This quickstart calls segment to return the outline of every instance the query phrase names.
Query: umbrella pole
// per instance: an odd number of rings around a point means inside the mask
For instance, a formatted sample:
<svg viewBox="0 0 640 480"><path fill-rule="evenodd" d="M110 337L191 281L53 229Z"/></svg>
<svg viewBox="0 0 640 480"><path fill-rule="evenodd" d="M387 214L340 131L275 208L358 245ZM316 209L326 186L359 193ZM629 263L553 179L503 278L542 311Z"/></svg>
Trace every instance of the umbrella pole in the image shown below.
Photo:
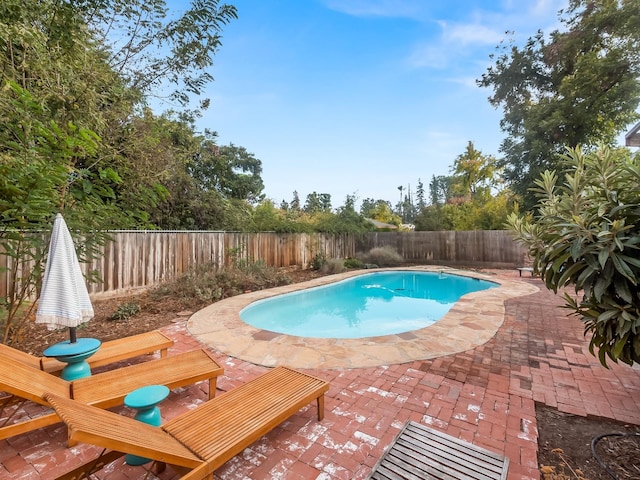
<svg viewBox="0 0 640 480"><path fill-rule="evenodd" d="M69 327L70 341L70 343L76 343L77 341L76 331L76 327Z"/></svg>

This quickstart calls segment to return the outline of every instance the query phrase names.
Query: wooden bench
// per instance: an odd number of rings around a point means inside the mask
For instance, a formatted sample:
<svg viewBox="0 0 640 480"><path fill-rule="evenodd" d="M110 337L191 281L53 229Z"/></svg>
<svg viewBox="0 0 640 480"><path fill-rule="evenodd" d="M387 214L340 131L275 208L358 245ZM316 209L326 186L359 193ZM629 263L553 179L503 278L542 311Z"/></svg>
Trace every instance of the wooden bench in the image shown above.
<svg viewBox="0 0 640 480"><path fill-rule="evenodd" d="M532 277L534 274L534 269L531 267L518 267L516 268L519 272L519 276L521 277L522 276L522 272L530 272Z"/></svg>
<svg viewBox="0 0 640 480"><path fill-rule="evenodd" d="M173 340L159 331L155 330L153 331L109 341L103 343L95 354L90 357L87 361L92 369L122 360L153 353L159 350L161 358L166 357L168 348L174 344ZM67 364L60 362L54 358L44 357L40 357L40 369L51 373L61 371Z"/></svg>
<svg viewBox="0 0 640 480"><path fill-rule="evenodd" d="M309 403L316 399L318 421L324 418L324 395L330 387L326 381L286 367L277 367L268 372L203 404L168 421L160 427L154 427L108 411L97 409L79 402L47 394L43 397L56 411L67 425L72 441L84 441L112 451L106 452L106 459L95 459L57 478L66 480L80 478L93 472L95 464L101 469L118 455L113 452L130 453L173 465L174 469L186 480L198 480L211 477L215 470Z"/></svg>

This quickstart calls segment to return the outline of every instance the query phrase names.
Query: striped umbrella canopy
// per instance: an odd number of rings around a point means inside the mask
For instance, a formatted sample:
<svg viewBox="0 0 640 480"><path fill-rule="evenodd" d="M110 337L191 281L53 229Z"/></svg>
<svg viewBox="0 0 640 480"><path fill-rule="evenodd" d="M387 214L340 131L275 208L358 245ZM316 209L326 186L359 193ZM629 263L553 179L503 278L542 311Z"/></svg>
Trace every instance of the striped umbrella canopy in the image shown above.
<svg viewBox="0 0 640 480"><path fill-rule="evenodd" d="M63 327L69 327L71 344L76 342L76 327L89 320L95 315L77 256L73 240L62 215L58 213L54 221L38 307L36 315L36 323L44 323L51 330Z"/></svg>

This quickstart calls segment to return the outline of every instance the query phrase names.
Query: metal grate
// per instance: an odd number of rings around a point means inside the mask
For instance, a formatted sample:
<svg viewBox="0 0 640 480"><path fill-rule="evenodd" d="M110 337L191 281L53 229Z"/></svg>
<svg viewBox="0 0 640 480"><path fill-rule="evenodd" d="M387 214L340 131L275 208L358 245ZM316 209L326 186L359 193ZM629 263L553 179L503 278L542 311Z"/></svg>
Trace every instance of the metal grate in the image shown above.
<svg viewBox="0 0 640 480"><path fill-rule="evenodd" d="M506 479L509 461L507 457L497 454L424 426L413 421L409 421L374 468L369 477L372 480L449 480L489 480Z"/></svg>

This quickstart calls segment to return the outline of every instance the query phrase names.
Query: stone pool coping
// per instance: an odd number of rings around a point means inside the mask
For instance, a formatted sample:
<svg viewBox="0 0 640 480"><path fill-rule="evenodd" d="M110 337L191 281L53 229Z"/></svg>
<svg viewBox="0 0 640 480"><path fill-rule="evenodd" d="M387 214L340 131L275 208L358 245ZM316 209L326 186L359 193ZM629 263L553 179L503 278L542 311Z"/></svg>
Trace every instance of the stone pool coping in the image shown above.
<svg viewBox="0 0 640 480"><path fill-rule="evenodd" d="M433 266L378 269L374 271L418 271L443 272L491 281L500 284L497 288L470 293L462 297L442 319L430 326L418 330L390 335L353 339L325 339L294 336L258 329L247 324L240 319L239 312L246 306L255 301L295 291L324 285L360 275L372 273L372 270L358 270L318 278L308 281L235 296L215 303L193 314L187 322L188 332L201 342L232 357L263 366L287 365L296 368L306 368L341 369L374 367L435 358L468 350L484 344L494 336L504 320L505 310L504 302L510 298L536 293L539 289L532 284L477 272Z"/></svg>

